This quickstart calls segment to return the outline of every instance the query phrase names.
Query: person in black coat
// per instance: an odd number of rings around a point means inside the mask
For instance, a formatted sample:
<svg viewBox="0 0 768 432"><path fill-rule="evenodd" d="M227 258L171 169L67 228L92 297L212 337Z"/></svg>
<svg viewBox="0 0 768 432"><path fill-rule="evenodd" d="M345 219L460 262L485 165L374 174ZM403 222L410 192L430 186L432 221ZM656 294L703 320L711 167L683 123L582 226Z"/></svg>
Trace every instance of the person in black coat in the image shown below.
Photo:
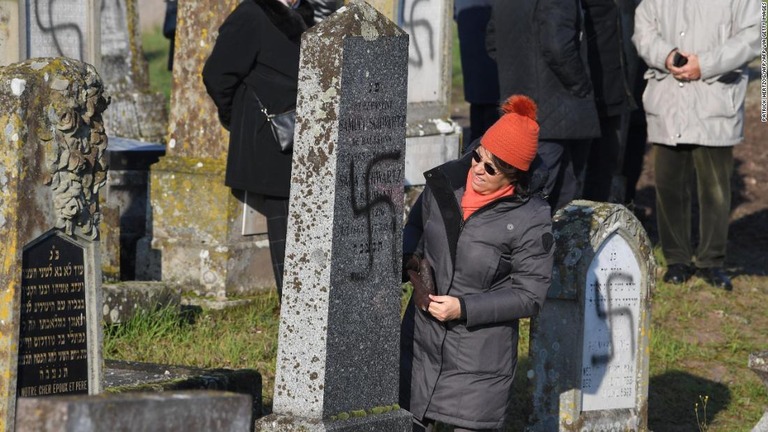
<svg viewBox="0 0 768 432"><path fill-rule="evenodd" d="M464 99L470 104L470 126L468 142L473 142L484 134L486 130L499 119L499 97L498 76L496 62L488 54L485 49L486 30L491 14L491 6L492 0L455 0L454 5L454 17L457 24L463 80Z"/></svg>
<svg viewBox="0 0 768 432"><path fill-rule="evenodd" d="M297 93L300 36L314 21L312 8L308 3L297 0L244 0L226 19L220 28L216 42L203 70L203 82L218 111L220 122L231 132L224 183L231 188L236 196L241 197L247 192L258 197L258 210L266 216L271 255L278 293L282 293L282 278L291 172L292 152L283 152L273 137L265 115L261 112L259 99L269 113L281 113L295 108Z"/></svg>
<svg viewBox="0 0 768 432"><path fill-rule="evenodd" d="M588 49L589 69L595 92L595 100L601 127L601 137L592 140L585 175L583 198L595 201L604 201L623 202L624 187L618 183L623 166L619 166L623 160L630 110L635 107L629 77L626 40L623 36L623 26L620 10L616 0L582 0L585 20L585 32Z"/></svg>
<svg viewBox="0 0 768 432"><path fill-rule="evenodd" d="M593 89L589 75L587 59L587 46L582 40L584 26L580 0L545 0L533 1L511 0L495 0L486 40L488 52L497 61L501 98L516 94L527 94L538 104L540 129L539 155L550 169L549 181L545 188L553 212L580 196L582 175L591 139L600 136L600 130Z"/></svg>

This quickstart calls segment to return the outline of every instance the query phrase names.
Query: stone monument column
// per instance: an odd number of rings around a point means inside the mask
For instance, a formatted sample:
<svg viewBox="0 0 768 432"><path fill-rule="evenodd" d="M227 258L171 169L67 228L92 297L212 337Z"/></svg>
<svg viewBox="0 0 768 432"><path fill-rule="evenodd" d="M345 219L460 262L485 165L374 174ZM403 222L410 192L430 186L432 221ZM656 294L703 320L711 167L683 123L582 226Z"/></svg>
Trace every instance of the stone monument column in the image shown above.
<svg viewBox="0 0 768 432"><path fill-rule="evenodd" d="M256 230L260 235L242 236L244 205L223 185L229 136L219 122L216 108L204 88L201 72L215 42L219 26L239 2L235 0L213 2L190 0L179 2L168 139L166 155L152 166L150 175L151 237L146 237L137 248L137 279L159 279L200 295L223 298L233 294L247 294L274 285L264 220Z"/></svg>
<svg viewBox="0 0 768 432"><path fill-rule="evenodd" d="M255 430L286 431L411 431L411 415L397 406L398 394L403 192L405 145L408 35L363 0L355 0L303 35L299 74L296 145L294 150L284 285L278 345L273 414L257 422Z"/></svg>
<svg viewBox="0 0 768 432"><path fill-rule="evenodd" d="M106 181L105 153L107 141L101 116L108 104L100 78L92 66L67 58L38 58L0 68L0 128L2 132L0 155L0 236L3 240L0 256L0 419L0 430L13 430L16 397L79 393L96 394L102 389L101 271L98 242L100 213L98 193Z"/></svg>
<svg viewBox="0 0 768 432"><path fill-rule="evenodd" d="M533 410L531 431L600 430L605 431L648 431L648 407L650 316L650 297L655 284L655 263L649 238L637 218L622 205L576 200L557 212L552 220L556 246L552 284L541 312L532 322L530 349L532 367L528 374L533 386Z"/></svg>

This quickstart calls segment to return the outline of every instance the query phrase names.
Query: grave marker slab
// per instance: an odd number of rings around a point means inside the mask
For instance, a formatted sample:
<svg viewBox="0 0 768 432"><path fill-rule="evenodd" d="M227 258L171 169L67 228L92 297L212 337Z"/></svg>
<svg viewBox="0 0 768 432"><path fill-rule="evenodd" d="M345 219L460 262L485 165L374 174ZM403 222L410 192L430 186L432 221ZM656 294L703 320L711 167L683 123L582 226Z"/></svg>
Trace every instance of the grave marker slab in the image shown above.
<svg viewBox="0 0 768 432"><path fill-rule="evenodd" d="M649 370L650 294L655 284L655 264L650 241L642 226L632 213L621 205L586 201L575 201L556 214L553 220L556 248L553 282L541 312L532 323L531 346L532 369L529 373L534 389L534 407L532 431L570 430L579 425L578 430L601 430L606 431L647 430L647 414Z"/></svg>
<svg viewBox="0 0 768 432"><path fill-rule="evenodd" d="M67 58L38 58L0 68L0 126L3 142L0 159L0 238L4 238L4 247L0 251L0 348L0 430L13 430L17 395L42 395L79 392L98 393L102 387L101 324L101 278L98 222L100 218L98 193L106 180L105 150L107 145L101 115L108 103L100 80L93 66Z"/></svg>
<svg viewBox="0 0 768 432"><path fill-rule="evenodd" d="M99 70L100 66L100 0L62 0L58 1L24 0L28 18L26 22L26 34L27 58L44 57L67 57L85 62L94 66Z"/></svg>
<svg viewBox="0 0 768 432"><path fill-rule="evenodd" d="M451 86L453 37L453 1L437 0L399 0L399 25L410 34L409 55L409 85L408 96L407 159L409 166L406 171L406 185L415 186L424 184L423 172L458 157L461 147L462 128L450 119Z"/></svg>
<svg viewBox="0 0 768 432"><path fill-rule="evenodd" d="M294 151L285 272L273 409L275 414L257 422L257 430L298 430L410 431L411 415L398 407L400 271L407 77L407 35L367 3L355 0L303 35L300 65L296 141Z"/></svg>
<svg viewBox="0 0 768 432"><path fill-rule="evenodd" d="M88 393L88 359L86 318L85 260L83 247L54 232L29 244L23 253L21 296L21 321L17 391L18 396L43 396L64 393Z"/></svg>
<svg viewBox="0 0 768 432"><path fill-rule="evenodd" d="M204 391L178 391L158 393L138 393L108 394L96 396L63 396L47 398L30 398L19 401L19 422L16 432L101 432L105 431L200 432L249 432L251 423L250 395L208 390Z"/></svg>

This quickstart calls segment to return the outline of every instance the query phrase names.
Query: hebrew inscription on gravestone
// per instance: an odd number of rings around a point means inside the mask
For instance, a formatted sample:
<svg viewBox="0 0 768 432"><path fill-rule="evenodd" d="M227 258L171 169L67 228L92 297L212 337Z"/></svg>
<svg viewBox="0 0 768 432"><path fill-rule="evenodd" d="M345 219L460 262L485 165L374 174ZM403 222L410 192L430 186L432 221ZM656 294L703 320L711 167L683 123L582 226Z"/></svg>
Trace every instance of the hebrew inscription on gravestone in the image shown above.
<svg viewBox="0 0 768 432"><path fill-rule="evenodd" d="M86 324L84 252L82 247L57 234L49 234L28 247L23 253L18 381L17 386L18 396L39 396L59 394L88 393L88 366Z"/></svg>

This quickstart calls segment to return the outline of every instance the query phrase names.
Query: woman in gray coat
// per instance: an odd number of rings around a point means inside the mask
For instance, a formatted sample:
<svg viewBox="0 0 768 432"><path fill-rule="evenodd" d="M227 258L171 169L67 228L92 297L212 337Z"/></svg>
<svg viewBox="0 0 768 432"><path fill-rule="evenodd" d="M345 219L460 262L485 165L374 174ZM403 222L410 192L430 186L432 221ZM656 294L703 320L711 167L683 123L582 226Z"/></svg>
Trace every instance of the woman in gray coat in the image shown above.
<svg viewBox="0 0 768 432"><path fill-rule="evenodd" d="M435 421L453 425L458 430L499 430L505 425L513 378L516 367L519 319L536 315L543 304L551 280L553 243L549 205L539 195L528 190L528 172L536 153L539 127L536 121L536 105L525 96L513 96L503 106L505 113L481 138L480 146L463 158L426 172L427 187L421 198L422 233L409 274L416 290L403 322L403 368L401 372L401 403L414 415L414 431L431 430ZM433 284L437 292L429 295L423 293L422 288ZM426 260L432 271L427 268L420 260Z"/></svg>

